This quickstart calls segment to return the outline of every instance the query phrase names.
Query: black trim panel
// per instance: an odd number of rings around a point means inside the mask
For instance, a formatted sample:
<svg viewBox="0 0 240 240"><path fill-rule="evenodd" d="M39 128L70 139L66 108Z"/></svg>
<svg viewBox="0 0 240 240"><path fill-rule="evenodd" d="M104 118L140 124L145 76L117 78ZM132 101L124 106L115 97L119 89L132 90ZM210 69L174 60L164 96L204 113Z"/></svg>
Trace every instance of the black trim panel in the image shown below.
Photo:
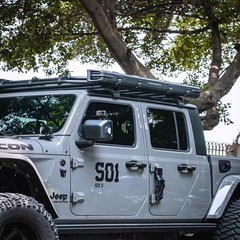
<svg viewBox="0 0 240 240"><path fill-rule="evenodd" d="M194 136L195 145L196 149L196 154L198 155L202 155L206 156L207 155L206 148L205 140L204 136L203 129L197 109L188 109L191 121L193 134Z"/></svg>

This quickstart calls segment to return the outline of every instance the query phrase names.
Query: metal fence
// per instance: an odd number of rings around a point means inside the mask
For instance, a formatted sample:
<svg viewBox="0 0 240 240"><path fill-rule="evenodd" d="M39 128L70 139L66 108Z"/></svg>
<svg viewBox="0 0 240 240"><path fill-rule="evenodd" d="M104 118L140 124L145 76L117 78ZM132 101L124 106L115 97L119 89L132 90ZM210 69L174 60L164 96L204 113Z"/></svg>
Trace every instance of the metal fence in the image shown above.
<svg viewBox="0 0 240 240"><path fill-rule="evenodd" d="M206 142L207 154L210 155L226 156L227 154L228 147L231 145L227 143L217 142Z"/></svg>

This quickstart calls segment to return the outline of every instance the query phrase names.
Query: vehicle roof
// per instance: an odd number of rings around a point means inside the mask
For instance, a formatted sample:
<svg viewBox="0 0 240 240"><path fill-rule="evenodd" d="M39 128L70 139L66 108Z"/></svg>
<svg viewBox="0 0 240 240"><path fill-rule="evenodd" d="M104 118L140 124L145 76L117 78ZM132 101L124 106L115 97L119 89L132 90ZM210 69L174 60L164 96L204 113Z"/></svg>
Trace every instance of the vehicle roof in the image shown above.
<svg viewBox="0 0 240 240"><path fill-rule="evenodd" d="M30 80L17 80L19 81L0 79L0 93L25 92L37 90L38 91L71 89L75 90L79 89L88 91L89 95L93 95L117 98L131 99L145 101L171 103L183 105L181 98L183 97L196 98L200 96L200 89L196 87L153 79L143 78L138 76L121 74L114 72L95 70L87 70L87 77L60 76L57 78L46 78L40 79L35 77Z"/></svg>

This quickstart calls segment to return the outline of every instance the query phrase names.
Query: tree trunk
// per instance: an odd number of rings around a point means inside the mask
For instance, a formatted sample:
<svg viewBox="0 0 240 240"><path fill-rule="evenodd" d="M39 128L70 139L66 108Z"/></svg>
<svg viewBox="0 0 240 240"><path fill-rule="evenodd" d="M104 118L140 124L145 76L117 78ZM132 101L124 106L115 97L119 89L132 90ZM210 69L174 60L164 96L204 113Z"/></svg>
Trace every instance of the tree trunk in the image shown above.
<svg viewBox="0 0 240 240"><path fill-rule="evenodd" d="M124 44L120 35L115 25L116 24L110 24L110 20L105 12L102 7L97 0L80 0L82 5L91 17L100 35L105 42L112 56L126 73L132 75L137 75L142 77L151 78L156 78L134 55L131 50ZM108 11L113 11L113 9L109 8ZM112 16L113 12L107 14Z"/></svg>

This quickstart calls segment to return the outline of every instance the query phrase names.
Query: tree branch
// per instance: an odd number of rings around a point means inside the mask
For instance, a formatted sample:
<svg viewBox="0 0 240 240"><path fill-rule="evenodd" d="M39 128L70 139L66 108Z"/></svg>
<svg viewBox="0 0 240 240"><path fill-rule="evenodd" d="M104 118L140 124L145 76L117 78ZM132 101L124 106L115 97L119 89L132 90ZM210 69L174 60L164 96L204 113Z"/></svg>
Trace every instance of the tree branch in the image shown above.
<svg viewBox="0 0 240 240"><path fill-rule="evenodd" d="M222 98L224 96L230 91L232 87L240 76L240 48L233 60L224 73L217 83L215 84L214 88L218 99Z"/></svg>
<svg viewBox="0 0 240 240"><path fill-rule="evenodd" d="M205 28L189 31L191 30L178 30L180 31L175 30L159 29L154 28L138 27L119 28L116 29L119 31L138 30L142 30L154 32L159 33L164 33L181 34L195 34L203 32L208 30L209 28L210 30L210 26L203 27ZM73 32L69 34L62 34L65 35L82 36L94 35L98 35L99 33L99 32L81 33L75 33ZM65 29L67 30L66 27Z"/></svg>
<svg viewBox="0 0 240 240"><path fill-rule="evenodd" d="M129 13L131 12L125 14L117 13L115 14L122 16L129 16L138 15L140 13L148 12L149 10L158 8L159 7L164 7L164 8L168 6L178 5L183 3L183 1L181 0L177 1L179 0L175 0L175 3L174 1L169 3L163 3L152 6L147 7L138 11L136 11L132 13Z"/></svg>
<svg viewBox="0 0 240 240"><path fill-rule="evenodd" d="M119 31L136 30L142 30L155 32L160 33L165 33L182 34L195 34L203 32L208 30L209 28L210 30L210 26L207 26L200 29L192 30L175 30L159 29L154 28L140 27L134 27L122 28L118 28Z"/></svg>
<svg viewBox="0 0 240 240"><path fill-rule="evenodd" d="M110 0L104 0L103 2L104 4L106 16L108 17L109 21L112 26L116 27L116 16L115 12L116 6L116 1Z"/></svg>
<svg viewBox="0 0 240 240"><path fill-rule="evenodd" d="M184 98L185 101L193 104L196 105L200 113L209 109L215 106L220 99L227 94L240 76L240 51L238 51L233 60L223 75L215 84L208 87L205 91L201 93L199 98L195 99Z"/></svg>
<svg viewBox="0 0 240 240"><path fill-rule="evenodd" d="M203 128L203 130L212 130L217 124L218 126L219 120L219 114L215 106L213 108L209 109L206 113L206 115L200 117L201 119L202 124Z"/></svg>
<svg viewBox="0 0 240 240"><path fill-rule="evenodd" d="M218 80L219 76L219 73L221 65L221 44L219 28L218 24L216 21L212 21L211 25L212 31L212 48L213 54L212 52L213 59L212 57L211 67L209 73L209 78L208 82L210 86L214 85Z"/></svg>

